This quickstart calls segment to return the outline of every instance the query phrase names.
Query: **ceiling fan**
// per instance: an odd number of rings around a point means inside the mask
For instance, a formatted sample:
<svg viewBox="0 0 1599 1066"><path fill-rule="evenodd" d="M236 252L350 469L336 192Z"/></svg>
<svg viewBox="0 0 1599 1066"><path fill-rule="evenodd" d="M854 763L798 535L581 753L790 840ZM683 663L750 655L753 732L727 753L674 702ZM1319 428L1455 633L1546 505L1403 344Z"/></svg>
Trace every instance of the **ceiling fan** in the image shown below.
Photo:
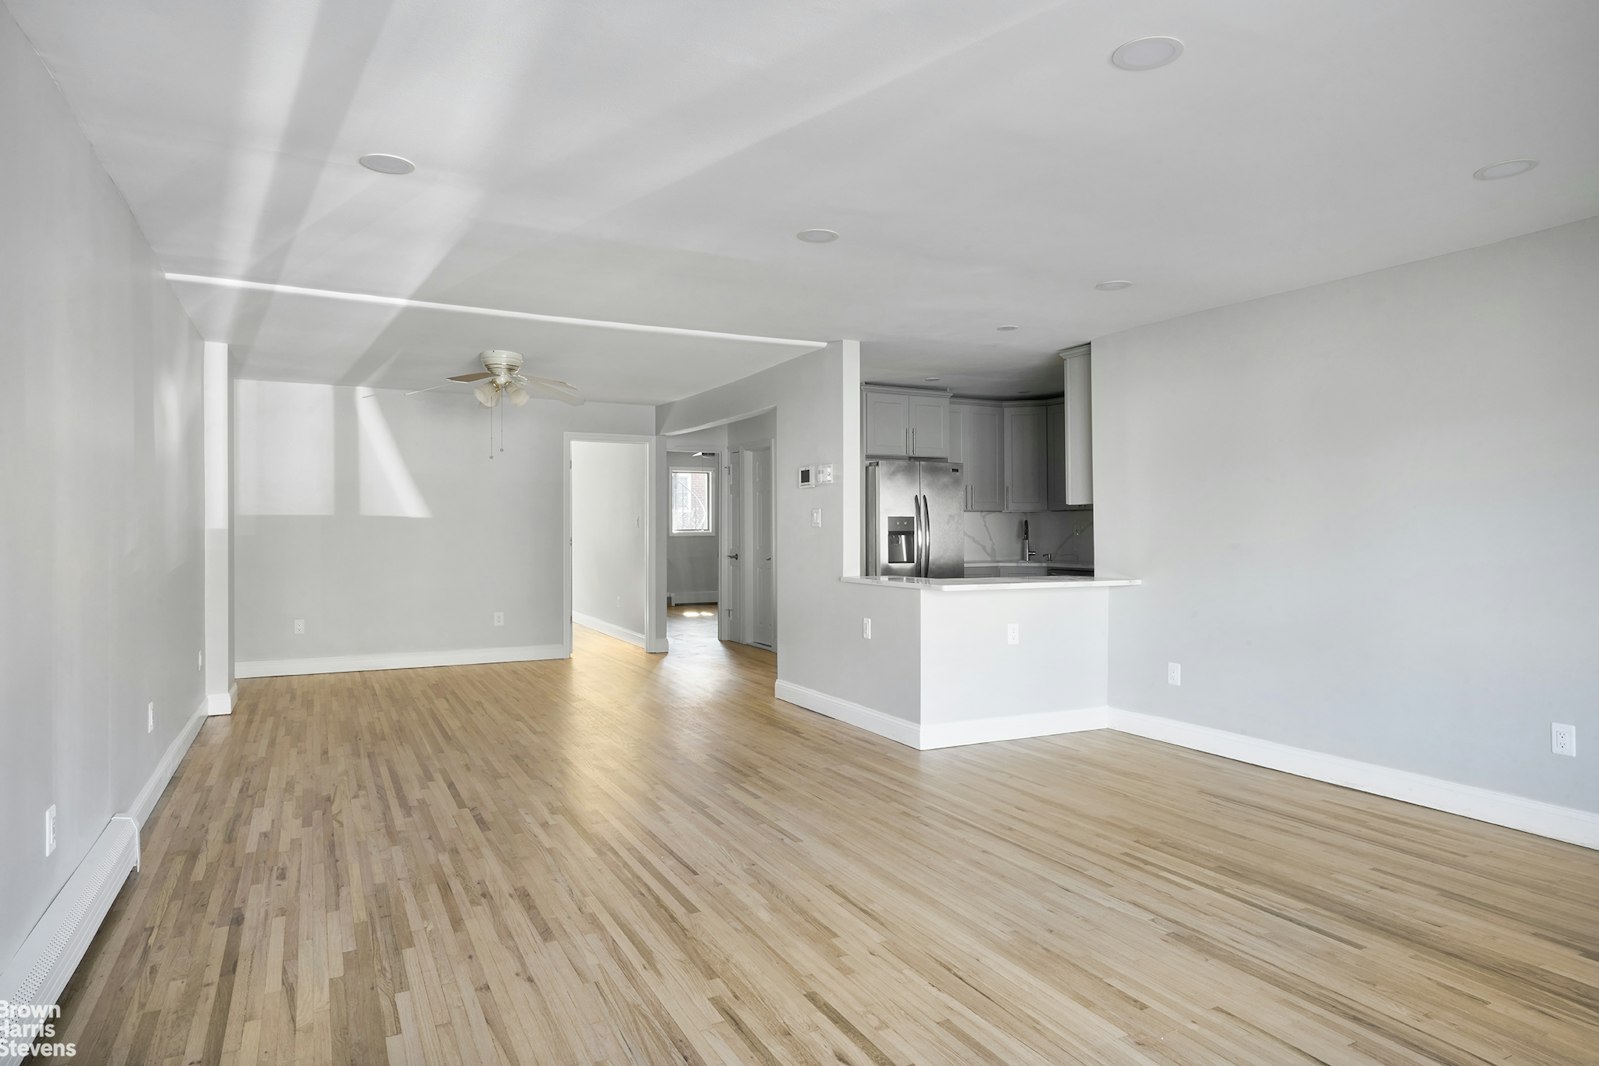
<svg viewBox="0 0 1599 1066"><path fill-rule="evenodd" d="M484 371L448 377L447 382L480 383L474 390L475 397L485 407L494 408L503 397L516 406L521 407L535 394L555 399L570 405L581 405L585 400L576 387L562 380L525 375L520 372L524 359L520 353L504 350L487 350L478 354ZM416 392L433 391L425 388Z"/></svg>

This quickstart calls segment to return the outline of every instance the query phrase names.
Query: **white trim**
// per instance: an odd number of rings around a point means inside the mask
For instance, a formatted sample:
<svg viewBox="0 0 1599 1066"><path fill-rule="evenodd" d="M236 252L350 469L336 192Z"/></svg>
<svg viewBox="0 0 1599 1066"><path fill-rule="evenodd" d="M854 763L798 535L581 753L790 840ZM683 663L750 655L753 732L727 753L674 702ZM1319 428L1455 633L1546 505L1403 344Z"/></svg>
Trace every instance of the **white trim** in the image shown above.
<svg viewBox="0 0 1599 1066"><path fill-rule="evenodd" d="M335 673L546 660L568 657L570 651L561 645L528 646L390 653L244 662L236 663L236 677L245 678Z"/></svg>
<svg viewBox="0 0 1599 1066"><path fill-rule="evenodd" d="M439 302L210 276L168 272L164 277L171 282L288 295L294 295L384 306L470 314L526 321L712 340L720 340L772 345L811 350L825 348L826 342L809 340L729 333L695 329L559 316L497 308Z"/></svg>
<svg viewBox="0 0 1599 1066"><path fill-rule="evenodd" d="M714 605L719 603L719 591L714 588L709 590L696 590L682 591L669 594L669 601L673 606L696 605Z"/></svg>
<svg viewBox="0 0 1599 1066"><path fill-rule="evenodd" d="M146 823L152 811L191 745L201 726L208 715L211 697L206 696L197 706L190 718L172 741L126 812L140 828Z"/></svg>
<svg viewBox="0 0 1599 1066"><path fill-rule="evenodd" d="M579 612L573 612L572 619L574 623L622 641L636 645L642 648L646 646L645 635Z"/></svg>
<svg viewBox="0 0 1599 1066"><path fill-rule="evenodd" d="M1109 727L1122 732L1224 757L1590 848L1599 849L1599 814L1478 787L1153 715L1110 708Z"/></svg>
<svg viewBox="0 0 1599 1066"><path fill-rule="evenodd" d="M0 976L0 999L13 1004L55 1005L126 880L138 863L138 829L128 816L114 816L40 918ZM21 1056L0 1053L0 1064L10 1066L21 1061ZM7 1040L5 1045L30 1043L26 1039Z"/></svg>
<svg viewBox="0 0 1599 1066"><path fill-rule="evenodd" d="M924 750L998 741L1025 739L1105 728L1109 718L1109 707L1098 706L979 719L970 719L939 723L922 723L919 728L919 747Z"/></svg>
<svg viewBox="0 0 1599 1066"><path fill-rule="evenodd" d="M236 681L227 692L219 693L211 693L206 696L205 713L209 716L223 716L231 714L237 699L237 686Z"/></svg>
<svg viewBox="0 0 1599 1066"><path fill-rule="evenodd" d="M860 704L845 700L779 679L774 685L774 695L778 699L827 716L914 748L918 747L919 727L917 723L883 713Z"/></svg>

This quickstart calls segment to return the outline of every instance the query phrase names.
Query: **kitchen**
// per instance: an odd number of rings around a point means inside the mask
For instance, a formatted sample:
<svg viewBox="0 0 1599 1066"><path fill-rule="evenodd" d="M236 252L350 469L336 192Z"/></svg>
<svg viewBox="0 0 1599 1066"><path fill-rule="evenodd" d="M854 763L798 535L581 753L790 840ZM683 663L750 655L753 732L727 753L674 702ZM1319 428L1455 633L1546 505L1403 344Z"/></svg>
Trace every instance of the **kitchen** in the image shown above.
<svg viewBox="0 0 1599 1066"><path fill-rule="evenodd" d="M939 390L867 384L862 388L862 433L865 461L865 575L945 583L1044 578L1094 578L1092 486L1091 353L1086 345L1059 353L1063 366L1061 395L1001 399L955 395Z"/></svg>

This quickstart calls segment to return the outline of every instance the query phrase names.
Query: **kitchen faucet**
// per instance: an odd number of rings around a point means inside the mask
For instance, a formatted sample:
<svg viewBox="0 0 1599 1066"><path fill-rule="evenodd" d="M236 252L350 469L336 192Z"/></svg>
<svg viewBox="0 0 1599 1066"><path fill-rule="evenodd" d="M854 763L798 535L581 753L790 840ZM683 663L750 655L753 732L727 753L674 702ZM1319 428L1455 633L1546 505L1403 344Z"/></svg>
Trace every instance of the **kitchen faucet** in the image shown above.
<svg viewBox="0 0 1599 1066"><path fill-rule="evenodd" d="M1028 519L1023 519L1021 535L1021 562L1031 562L1039 555L1034 551L1030 547L1029 524Z"/></svg>

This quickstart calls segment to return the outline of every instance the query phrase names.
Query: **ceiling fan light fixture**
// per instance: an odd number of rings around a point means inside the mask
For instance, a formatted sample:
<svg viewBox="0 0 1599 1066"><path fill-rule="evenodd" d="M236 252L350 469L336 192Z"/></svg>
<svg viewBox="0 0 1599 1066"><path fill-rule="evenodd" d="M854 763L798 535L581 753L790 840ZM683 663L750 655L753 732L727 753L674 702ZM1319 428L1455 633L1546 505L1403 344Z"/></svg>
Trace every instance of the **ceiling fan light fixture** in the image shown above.
<svg viewBox="0 0 1599 1066"><path fill-rule="evenodd" d="M499 390L493 382L486 382L474 388L474 395L481 404L486 407L492 407L496 405L500 395Z"/></svg>
<svg viewBox="0 0 1599 1066"><path fill-rule="evenodd" d="M518 385L513 384L506 389L506 394L510 402L517 407L522 407L529 401L530 395L525 389Z"/></svg>

